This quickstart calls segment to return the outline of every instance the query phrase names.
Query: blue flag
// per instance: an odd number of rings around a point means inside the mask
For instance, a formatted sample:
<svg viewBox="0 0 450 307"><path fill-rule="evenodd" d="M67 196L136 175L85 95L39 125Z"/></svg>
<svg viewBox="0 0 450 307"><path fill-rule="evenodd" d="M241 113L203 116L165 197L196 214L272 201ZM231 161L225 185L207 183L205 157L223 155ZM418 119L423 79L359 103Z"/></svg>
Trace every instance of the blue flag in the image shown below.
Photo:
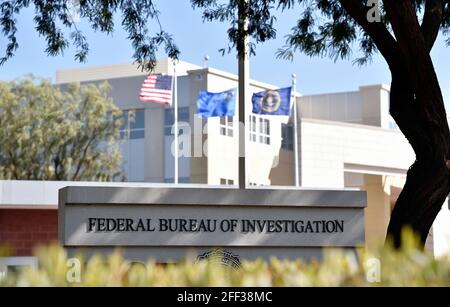
<svg viewBox="0 0 450 307"><path fill-rule="evenodd" d="M200 91L198 95L197 106L199 116L203 118L211 117L224 116L235 116L236 88L222 92L218 93L212 93L204 90Z"/></svg>
<svg viewBox="0 0 450 307"><path fill-rule="evenodd" d="M253 94L252 99L253 108L252 112L258 114L271 115L289 115L290 111L291 87L274 90L268 90Z"/></svg>

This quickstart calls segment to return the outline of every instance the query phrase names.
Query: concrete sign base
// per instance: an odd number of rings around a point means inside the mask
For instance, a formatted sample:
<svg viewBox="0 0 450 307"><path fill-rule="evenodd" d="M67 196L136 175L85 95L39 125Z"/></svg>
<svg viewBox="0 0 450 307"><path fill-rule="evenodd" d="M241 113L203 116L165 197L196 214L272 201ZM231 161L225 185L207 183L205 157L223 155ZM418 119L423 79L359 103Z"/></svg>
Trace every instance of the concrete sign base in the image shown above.
<svg viewBox="0 0 450 307"><path fill-rule="evenodd" d="M120 187L67 187L60 190L59 203L59 240L71 252L81 250L89 254L98 252L109 253L119 247L124 253L125 257L131 260L145 260L153 258L161 262L175 261L188 256L207 258L221 253L229 260L268 258L275 256L288 259L320 257L325 247L355 248L364 244L364 209L366 205L366 193L361 191L336 190L272 189L248 189L242 190L226 188L142 188Z"/></svg>

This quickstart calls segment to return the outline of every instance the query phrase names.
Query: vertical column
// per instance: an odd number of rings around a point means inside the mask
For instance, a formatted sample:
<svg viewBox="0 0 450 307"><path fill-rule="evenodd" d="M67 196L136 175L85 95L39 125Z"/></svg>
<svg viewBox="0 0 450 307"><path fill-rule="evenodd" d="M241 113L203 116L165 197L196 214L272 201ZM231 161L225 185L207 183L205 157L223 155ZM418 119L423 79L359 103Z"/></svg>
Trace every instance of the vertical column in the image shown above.
<svg viewBox="0 0 450 307"><path fill-rule="evenodd" d="M299 187L299 155L298 150L299 152L298 143L298 121L296 94L296 73L292 74L292 94L293 104L294 135L294 153L295 181L295 187Z"/></svg>
<svg viewBox="0 0 450 307"><path fill-rule="evenodd" d="M173 97L174 103L173 107L174 107L174 125L175 130L174 141L175 148L174 155L174 184L178 184L178 173L179 151L179 146L178 137L179 133L178 122L178 110L177 89L177 77L176 66L176 62L173 63L174 69L174 75L173 73L174 82Z"/></svg>
<svg viewBox="0 0 450 307"><path fill-rule="evenodd" d="M365 209L365 236L366 246L370 248L376 247L379 243L384 241L386 234L391 212L390 207L390 200L391 186L387 176L364 174L364 183L363 190L367 191L367 199L368 203Z"/></svg>

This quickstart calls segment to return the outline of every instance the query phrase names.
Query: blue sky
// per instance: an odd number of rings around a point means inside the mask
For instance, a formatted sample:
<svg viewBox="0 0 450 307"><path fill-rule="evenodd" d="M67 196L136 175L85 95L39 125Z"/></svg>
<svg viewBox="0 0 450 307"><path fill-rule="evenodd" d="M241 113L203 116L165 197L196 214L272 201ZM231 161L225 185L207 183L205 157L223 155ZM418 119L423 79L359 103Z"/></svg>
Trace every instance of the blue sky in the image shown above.
<svg viewBox="0 0 450 307"><path fill-rule="evenodd" d="M293 62L274 58L276 50L284 44L284 37L295 23L296 11L287 11L277 20L277 39L271 41L257 47L256 56L251 58L251 78L283 87L290 85L292 72L297 74L297 90L303 94L310 94L356 90L358 86L381 83L390 84L390 73L383 59L379 56L375 56L373 62L368 65L361 67L352 64L353 59L334 61L327 58L311 58L298 53ZM87 63L81 64L73 60L74 49L67 49L63 56L50 57L45 54L45 41L36 34L32 20L33 12L30 8L19 15L19 30L18 39L20 46L15 56L0 68L0 80L14 79L28 73L43 77L54 78L57 69L131 62L133 50L118 22L115 32L109 36L91 31L86 23L80 22L77 26L86 33L90 44L90 52ZM161 21L164 28L174 35L175 40L181 50L181 60L201 65L205 54L210 55L209 66L234 73L237 73L237 63L234 53L223 56L217 51L227 45L227 24L202 22L200 11L193 11L188 0L166 1L159 0L156 4L161 12ZM449 49L445 47L444 40L441 36L433 49L432 55L447 106L450 106L450 64ZM353 58L358 55L356 49ZM4 44L0 43L3 52ZM165 57L162 52L159 57Z"/></svg>

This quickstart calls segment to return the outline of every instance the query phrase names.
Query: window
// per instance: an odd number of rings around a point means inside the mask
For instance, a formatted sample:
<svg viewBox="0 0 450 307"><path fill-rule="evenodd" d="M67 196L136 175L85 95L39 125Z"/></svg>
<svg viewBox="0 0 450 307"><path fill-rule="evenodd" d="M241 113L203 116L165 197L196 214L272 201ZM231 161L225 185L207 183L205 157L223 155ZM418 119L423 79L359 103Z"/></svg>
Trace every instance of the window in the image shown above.
<svg viewBox="0 0 450 307"><path fill-rule="evenodd" d="M221 178L220 180L220 184L223 185L234 185L234 180Z"/></svg>
<svg viewBox="0 0 450 307"><path fill-rule="evenodd" d="M259 117L260 130L259 128L260 134L259 142L265 144L270 145L270 122L268 119L260 118Z"/></svg>
<svg viewBox="0 0 450 307"><path fill-rule="evenodd" d="M250 125L249 134L250 141L255 142L256 142L257 137L256 128L256 116L254 115L250 115L249 120Z"/></svg>
<svg viewBox="0 0 450 307"><path fill-rule="evenodd" d="M294 150L294 128L292 125L288 124L282 124L282 139L281 146L283 149L290 150L290 151Z"/></svg>
<svg viewBox="0 0 450 307"><path fill-rule="evenodd" d="M220 123L219 127L220 131L220 135L229 136L229 137L233 137L233 123L234 117L232 116L222 116L224 117L220 117Z"/></svg>
<svg viewBox="0 0 450 307"><path fill-rule="evenodd" d="M178 179L178 183L190 183L190 177L179 177ZM174 178L172 177L168 178L165 178L164 181L166 183L174 183Z"/></svg>
<svg viewBox="0 0 450 307"><path fill-rule="evenodd" d="M256 115L250 115L249 118L249 140L252 142L258 142L264 144L270 145L270 120L258 116L258 120Z"/></svg>
<svg viewBox="0 0 450 307"><path fill-rule="evenodd" d="M164 126L165 124L164 132L166 136L172 135L172 127L174 123L174 109L172 108L168 108L164 110ZM178 108L178 123L179 123L178 127L180 128L181 124L180 125L181 122L185 123L189 123L190 114L190 111L189 107L182 107ZM179 130L179 135L181 134Z"/></svg>
<svg viewBox="0 0 450 307"><path fill-rule="evenodd" d="M145 112L142 108L141 110L124 110L122 113L122 125L120 135L122 139L141 139L145 138Z"/></svg>

